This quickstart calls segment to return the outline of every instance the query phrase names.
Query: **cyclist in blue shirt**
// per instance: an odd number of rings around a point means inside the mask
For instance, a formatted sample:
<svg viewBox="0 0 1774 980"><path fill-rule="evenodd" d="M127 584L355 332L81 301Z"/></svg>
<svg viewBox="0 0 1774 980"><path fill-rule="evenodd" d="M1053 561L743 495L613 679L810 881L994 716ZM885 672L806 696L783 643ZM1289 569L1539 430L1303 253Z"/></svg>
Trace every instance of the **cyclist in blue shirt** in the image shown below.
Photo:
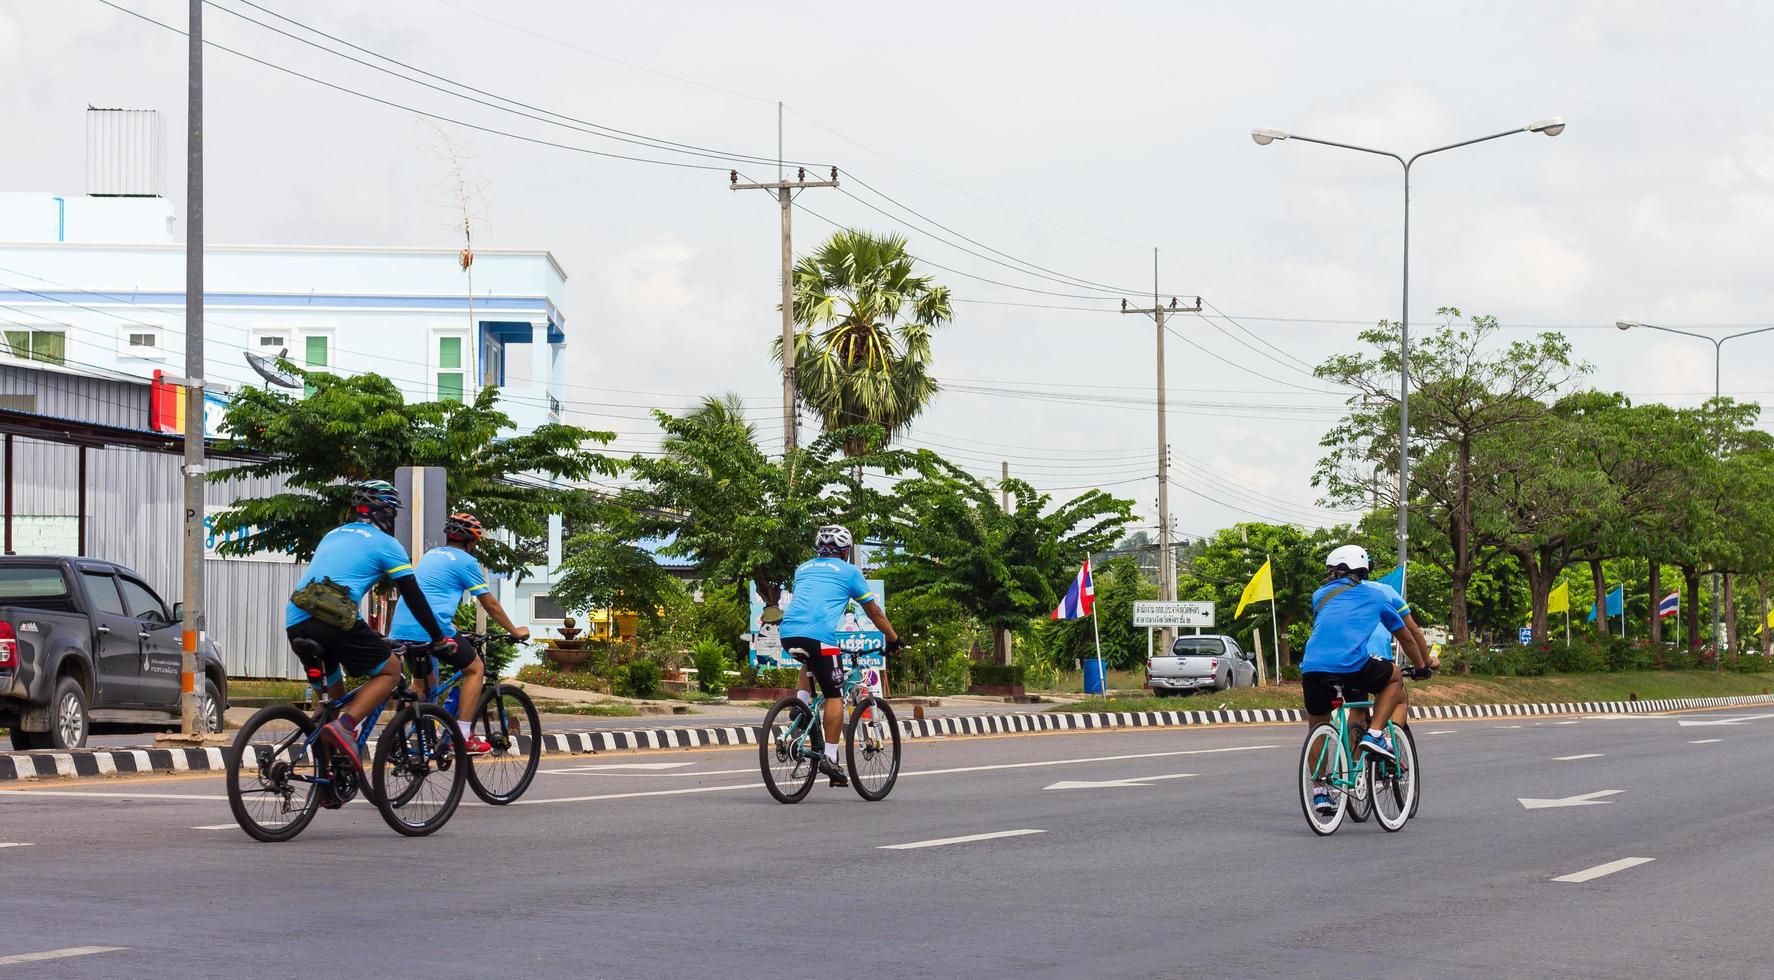
<svg viewBox="0 0 1774 980"><path fill-rule="evenodd" d="M393 693L402 671L389 643L358 616L357 609L365 594L385 577L392 579L404 600L423 606L413 567L403 547L390 534L402 503L399 492L385 481L374 480L356 486L352 496L353 521L332 530L322 538L286 610L286 633L315 688L329 687L334 697L343 693L344 674L369 677L338 718L323 728L321 735L361 771L362 762L357 749L357 724ZM424 635L435 643L444 637L429 608L424 608L418 623Z"/></svg>
<svg viewBox="0 0 1774 980"><path fill-rule="evenodd" d="M1326 562L1332 578L1312 596L1314 623L1300 667L1304 705L1310 731L1330 720L1335 685L1343 686L1346 697L1360 700L1372 695L1376 706L1357 750L1391 759L1396 757L1383 731L1372 727L1374 720L1388 719L1402 692L1402 675L1395 662L1370 658L1367 644L1377 625L1397 637L1413 664L1427 670L1427 654L1418 637L1410 632L1395 606L1379 591L1364 585L1371 563L1366 550L1350 544L1332 551ZM1335 809L1329 793L1322 790L1315 794L1314 806L1321 810Z"/></svg>
<svg viewBox="0 0 1774 980"><path fill-rule="evenodd" d="M417 564L415 577L429 609L448 641L434 653L434 658L463 671L456 714L469 755L490 753L492 746L472 731L472 720L478 707L485 673L484 666L475 648L461 639L452 621L465 593L478 601L490 617L518 641L529 640L529 629L515 626L491 591L483 569L472 553L484 533L484 526L470 513L453 513L443 526L447 544L427 552ZM401 642L425 640L425 631L418 621L413 604L403 601L392 618L390 637Z"/></svg>
<svg viewBox="0 0 1774 980"><path fill-rule="evenodd" d="M818 766L835 788L849 785L838 759L843 719L841 651L837 645L837 629L851 601L858 602L869 619L886 636L886 653L896 653L903 645L859 569L846 560L854 541L850 532L840 525L825 525L817 531L815 545L817 556L796 568L792 587L793 597L784 612L779 628L783 648L803 663L824 697L824 756ZM812 687L804 677L802 682L806 699Z"/></svg>

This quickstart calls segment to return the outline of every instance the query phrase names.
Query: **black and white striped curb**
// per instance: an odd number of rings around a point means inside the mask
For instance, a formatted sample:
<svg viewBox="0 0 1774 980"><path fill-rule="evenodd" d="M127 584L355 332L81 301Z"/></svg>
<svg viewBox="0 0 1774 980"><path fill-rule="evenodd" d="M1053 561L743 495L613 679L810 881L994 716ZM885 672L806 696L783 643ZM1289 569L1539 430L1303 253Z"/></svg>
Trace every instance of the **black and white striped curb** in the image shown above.
<svg viewBox="0 0 1774 980"><path fill-rule="evenodd" d="M1305 721L1301 709L1229 709L1204 711L1029 713L955 716L899 722L903 737L917 738L1249 724ZM136 749L0 754L0 782L51 777L85 777L148 772L220 771L226 767L228 748ZM1476 719L1584 714L1646 714L1707 708L1774 704L1774 695L1597 702L1412 706L1412 719ZM759 726L704 727L544 733L544 754L574 754L758 744Z"/></svg>

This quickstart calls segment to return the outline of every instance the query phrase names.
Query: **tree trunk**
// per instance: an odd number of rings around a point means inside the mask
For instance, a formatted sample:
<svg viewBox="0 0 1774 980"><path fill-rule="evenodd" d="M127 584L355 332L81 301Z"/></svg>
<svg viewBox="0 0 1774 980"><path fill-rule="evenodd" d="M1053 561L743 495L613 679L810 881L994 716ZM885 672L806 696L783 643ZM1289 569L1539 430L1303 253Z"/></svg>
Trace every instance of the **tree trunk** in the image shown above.
<svg viewBox="0 0 1774 980"><path fill-rule="evenodd" d="M1739 653L1739 630L1736 613L1735 594L1735 575L1727 572L1723 576L1724 617L1726 629L1726 644L1734 660Z"/></svg>
<svg viewBox="0 0 1774 980"><path fill-rule="evenodd" d="M1662 641L1662 618L1658 612L1661 601L1661 563L1655 558L1651 558L1649 570L1649 581L1650 605L1648 625L1648 634L1655 649L1659 649Z"/></svg>
<svg viewBox="0 0 1774 980"><path fill-rule="evenodd" d="M1682 573L1686 592L1681 613L1686 625L1687 641L1690 652L1698 652L1701 646L1700 623L1700 575L1697 567L1692 565L1678 566Z"/></svg>
<svg viewBox="0 0 1774 980"><path fill-rule="evenodd" d="M1003 666L1011 666L1013 659L1011 640L1011 634L1008 628L1000 626L993 626L993 647L996 661Z"/></svg>
<svg viewBox="0 0 1774 980"><path fill-rule="evenodd" d="M1595 624L1598 635L1605 640L1609 635L1609 617L1606 600L1606 582L1601 559L1591 557L1589 564L1591 568L1594 587L1595 601L1594 611L1596 615Z"/></svg>
<svg viewBox="0 0 1774 980"><path fill-rule="evenodd" d="M1548 609L1552 575L1546 574L1537 554L1531 549L1518 549L1511 552L1517 559L1529 584L1531 600L1531 615L1530 626L1534 643L1548 643L1549 618Z"/></svg>
<svg viewBox="0 0 1774 980"><path fill-rule="evenodd" d="M1450 522L1450 543L1452 547L1453 567L1451 574L1450 625L1454 642L1463 643L1469 640L1467 597L1469 582L1475 571L1473 562L1470 519L1470 473L1472 450L1470 439L1460 442L1457 458L1456 495L1453 518ZM1400 490L1402 497L1409 489L1401 485Z"/></svg>

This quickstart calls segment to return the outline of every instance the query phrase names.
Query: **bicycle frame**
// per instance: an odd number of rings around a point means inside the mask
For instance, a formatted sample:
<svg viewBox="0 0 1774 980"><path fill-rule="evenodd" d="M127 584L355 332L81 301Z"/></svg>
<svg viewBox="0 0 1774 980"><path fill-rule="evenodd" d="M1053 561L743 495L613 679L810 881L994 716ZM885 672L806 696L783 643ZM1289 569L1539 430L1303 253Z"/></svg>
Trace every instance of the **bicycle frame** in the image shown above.
<svg viewBox="0 0 1774 980"><path fill-rule="evenodd" d="M841 701L848 708L844 721L848 722L848 710L853 708L860 698L871 692L863 682L858 652L852 651L840 656L840 662L847 655L850 663L842 685ZM816 727L804 732L798 732L791 729L788 734L797 754L809 754L811 750L804 749L803 742L816 730L823 734L823 711L823 707L827 699L809 677L812 689L808 704L810 724Z"/></svg>
<svg viewBox="0 0 1774 980"><path fill-rule="evenodd" d="M1368 764L1367 754L1350 746L1348 717L1351 709L1368 709L1371 714L1375 702L1371 700L1346 702L1339 698L1334 701L1331 724L1335 733L1335 737L1353 756L1351 768L1346 779L1334 773L1322 777L1324 784L1346 792L1355 790ZM1327 740L1321 749L1321 753L1314 761L1314 773L1323 774L1329 768L1331 743ZM1402 735L1389 717L1386 721L1386 734L1395 744Z"/></svg>

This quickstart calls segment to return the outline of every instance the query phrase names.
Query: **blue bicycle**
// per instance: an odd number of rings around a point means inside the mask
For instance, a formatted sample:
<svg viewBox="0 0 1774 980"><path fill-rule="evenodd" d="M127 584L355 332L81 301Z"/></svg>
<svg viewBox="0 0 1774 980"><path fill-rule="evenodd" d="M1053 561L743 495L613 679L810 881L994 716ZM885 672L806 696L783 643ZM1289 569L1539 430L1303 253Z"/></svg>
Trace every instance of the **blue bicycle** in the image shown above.
<svg viewBox="0 0 1774 980"><path fill-rule="evenodd" d="M392 697L359 724L358 747L361 758L367 753L371 736L386 706L397 705L392 719L380 734L369 769L370 782L366 788L360 773L320 738L320 727L335 719L357 690L321 704L311 716L290 703L261 708L236 735L226 772L228 798L236 820L248 835L263 842L287 842L302 832L321 808L337 809L365 791L391 828L408 837L432 834L450 820L461 800L470 765L465 743L453 717L441 707L415 695L404 672ZM396 643L396 653L407 654L408 649Z"/></svg>
<svg viewBox="0 0 1774 980"><path fill-rule="evenodd" d="M461 671L452 672L433 688L434 677L426 677L424 700L441 705L447 712L470 723L475 734L488 743L492 751L469 757L468 786L485 803L496 806L509 804L523 795L538 770L542 748L541 724L535 704L521 688L502 682L489 663L478 707L470 714L459 713ZM483 657L488 643L512 639L505 633L458 633Z"/></svg>
<svg viewBox="0 0 1774 980"><path fill-rule="evenodd" d="M871 694L853 651L841 696L848 712L843 729L847 770L851 786L867 801L885 799L897 780L901 752L900 731L889 703ZM816 691L808 704L791 695L778 701L766 715L759 740L760 762L767 789L780 803L797 803L807 796L817 775L817 763L824 753L823 715L824 697Z"/></svg>

